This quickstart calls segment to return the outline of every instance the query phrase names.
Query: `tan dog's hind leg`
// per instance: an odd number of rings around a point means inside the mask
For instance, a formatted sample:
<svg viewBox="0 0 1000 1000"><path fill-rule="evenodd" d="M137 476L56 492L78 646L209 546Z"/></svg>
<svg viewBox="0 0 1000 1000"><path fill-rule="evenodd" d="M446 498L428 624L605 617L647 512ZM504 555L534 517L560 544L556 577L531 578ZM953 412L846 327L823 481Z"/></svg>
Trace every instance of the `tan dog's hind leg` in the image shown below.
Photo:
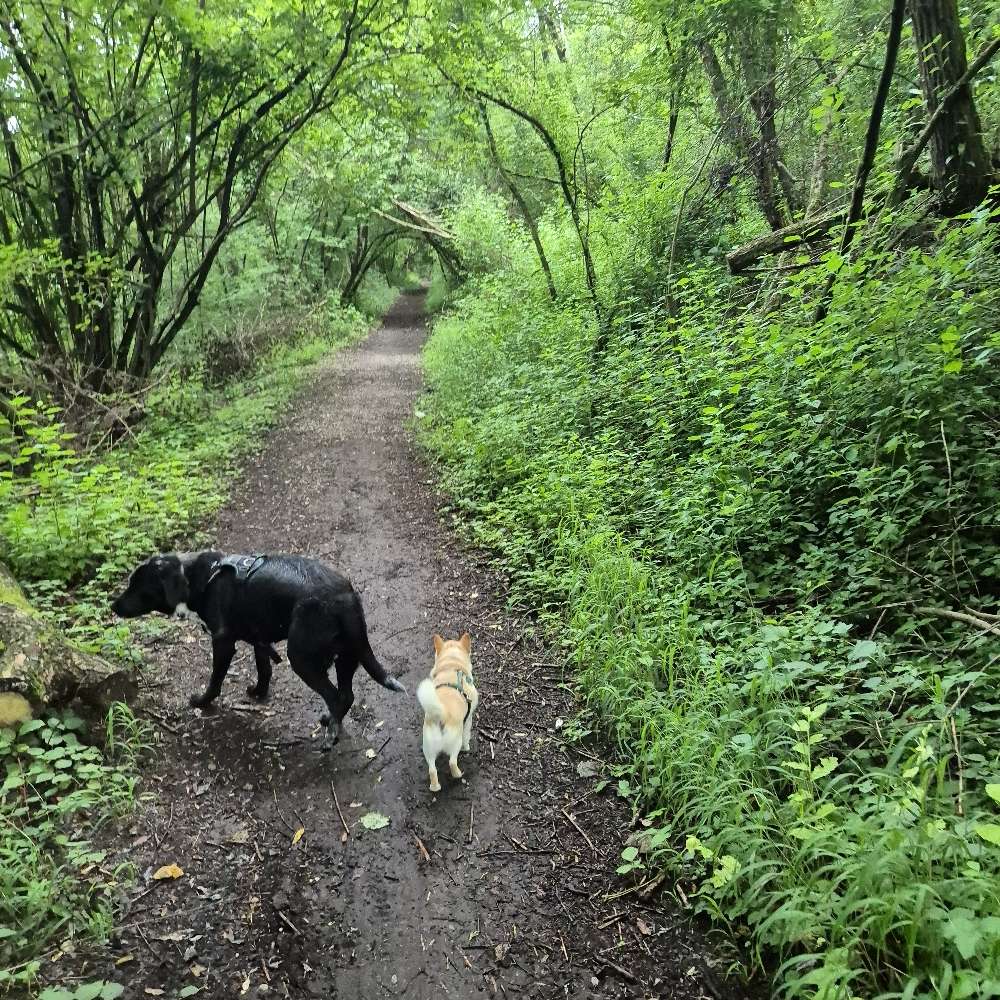
<svg viewBox="0 0 1000 1000"><path fill-rule="evenodd" d="M433 745L433 736L429 736L428 728L424 727L423 750L428 769L430 788L431 792L437 792L441 790L436 767L436 757L439 748Z"/></svg>
<svg viewBox="0 0 1000 1000"><path fill-rule="evenodd" d="M450 757L449 761L450 772L453 778L460 778L463 776L463 772L458 768L457 752L454 757Z"/></svg>

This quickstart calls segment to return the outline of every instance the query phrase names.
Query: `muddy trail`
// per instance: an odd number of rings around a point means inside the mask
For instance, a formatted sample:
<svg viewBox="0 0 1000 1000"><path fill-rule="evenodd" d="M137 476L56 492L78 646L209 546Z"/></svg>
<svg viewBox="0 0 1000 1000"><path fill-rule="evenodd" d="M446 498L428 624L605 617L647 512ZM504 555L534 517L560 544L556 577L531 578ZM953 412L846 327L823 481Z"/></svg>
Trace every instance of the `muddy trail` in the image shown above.
<svg viewBox="0 0 1000 1000"><path fill-rule="evenodd" d="M106 977L126 985L126 997L428 997L743 997L743 990L723 975L729 959L675 908L673 887L615 875L632 816L613 788L596 789L605 771L598 750L565 742L561 727L575 712L560 671L559 656L533 636L525 609L509 609L501 583L441 522L431 474L406 429L420 385L419 350L426 336L420 295L401 297L377 332L324 363L238 483L214 527L216 547L232 552L291 552L322 558L349 576L361 590L375 653L410 689L406 696L380 688L361 670L354 679L357 696L339 744L328 754L319 753L319 701L284 663L276 667L270 702L258 706L243 693L253 677L252 654L242 646L212 715L188 708L188 695L201 689L209 672L209 640L191 623L178 623L148 644L144 714L162 737L141 789L153 795L116 831L110 864L131 861L140 873L119 928L99 956L65 956L55 977L64 984ZM420 749L421 714L413 693L432 663L432 633L454 636L469 629L481 703L463 780L452 779L441 761L442 792L431 795ZM177 879L152 881L152 872L171 863L184 871ZM388 817L388 826L369 830L361 820L372 812Z"/></svg>

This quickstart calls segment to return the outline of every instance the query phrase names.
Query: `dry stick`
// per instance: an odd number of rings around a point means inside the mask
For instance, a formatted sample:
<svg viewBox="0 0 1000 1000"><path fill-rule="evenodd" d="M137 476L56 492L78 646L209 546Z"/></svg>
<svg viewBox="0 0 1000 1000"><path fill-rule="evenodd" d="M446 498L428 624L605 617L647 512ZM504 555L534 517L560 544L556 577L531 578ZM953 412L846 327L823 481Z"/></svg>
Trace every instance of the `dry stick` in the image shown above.
<svg viewBox="0 0 1000 1000"><path fill-rule="evenodd" d="M300 931L282 911L279 908L276 912L278 916L297 936L301 936Z"/></svg>
<svg viewBox="0 0 1000 1000"><path fill-rule="evenodd" d="M382 751L391 739L393 737L389 735L375 752L373 756L366 761L365 766L367 767Z"/></svg>
<svg viewBox="0 0 1000 1000"><path fill-rule="evenodd" d="M906 8L906 0L893 0L885 58L868 125L864 149L856 174L851 201L839 250L841 257L845 255L853 240L861 217L868 178L874 163L878 145L883 114L893 77L899 49ZM836 272L832 272L826 282L813 318L814 324L824 320L829 310L829 301L836 278Z"/></svg>
<svg viewBox="0 0 1000 1000"><path fill-rule="evenodd" d="M964 817L963 800L964 778L963 763L960 751L954 717L951 717L950 722L951 733L957 761L958 787L958 797L956 806L957 814Z"/></svg>
<svg viewBox="0 0 1000 1000"><path fill-rule="evenodd" d="M420 837L414 832L414 838L424 860L429 863L431 859L430 855Z"/></svg>
<svg viewBox="0 0 1000 1000"><path fill-rule="evenodd" d="M564 816L573 827L578 831L588 844L596 856L598 853L595 846L588 835L572 816L568 813L566 809L562 807L561 811Z"/></svg>
<svg viewBox="0 0 1000 1000"><path fill-rule="evenodd" d="M342 842L346 842L349 835L349 828L342 811L339 802L333 780L331 779L330 784L331 790L339 817L343 826L344 832L342 838Z"/></svg>
<svg viewBox="0 0 1000 1000"><path fill-rule="evenodd" d="M469 829L468 842L470 845L473 841L474 817L474 804L470 804L470 814Z"/></svg>
<svg viewBox="0 0 1000 1000"><path fill-rule="evenodd" d="M944 618L969 624L981 629L986 632L1000 632L1000 622L992 623L970 614L952 611L947 609L924 606L920 606L915 609L918 613L935 615Z"/></svg>
<svg viewBox="0 0 1000 1000"><path fill-rule="evenodd" d="M568 963L570 961L568 953L564 939L560 929L558 934L560 941L561 949L565 959Z"/></svg>
<svg viewBox="0 0 1000 1000"><path fill-rule="evenodd" d="M950 500L952 489L952 467L943 419L940 422L940 430L946 459L948 474L948 496Z"/></svg>
<svg viewBox="0 0 1000 1000"><path fill-rule="evenodd" d="M634 982L638 981L636 976L628 970L607 958L601 957L599 960L601 964L618 973L629 981Z"/></svg>

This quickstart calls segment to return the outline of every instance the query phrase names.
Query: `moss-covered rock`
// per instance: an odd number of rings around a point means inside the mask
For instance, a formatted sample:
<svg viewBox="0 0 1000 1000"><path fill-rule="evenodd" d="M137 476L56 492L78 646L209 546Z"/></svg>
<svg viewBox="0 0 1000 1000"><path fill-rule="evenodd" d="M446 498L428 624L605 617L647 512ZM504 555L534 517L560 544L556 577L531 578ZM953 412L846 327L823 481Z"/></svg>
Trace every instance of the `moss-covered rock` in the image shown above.
<svg viewBox="0 0 1000 1000"><path fill-rule="evenodd" d="M76 648L55 628L44 621L30 606L16 580L6 567L0 564L0 726L17 724L46 708L58 708L73 704L81 708L103 711L114 701L127 701L136 694L136 683L131 671Z"/></svg>

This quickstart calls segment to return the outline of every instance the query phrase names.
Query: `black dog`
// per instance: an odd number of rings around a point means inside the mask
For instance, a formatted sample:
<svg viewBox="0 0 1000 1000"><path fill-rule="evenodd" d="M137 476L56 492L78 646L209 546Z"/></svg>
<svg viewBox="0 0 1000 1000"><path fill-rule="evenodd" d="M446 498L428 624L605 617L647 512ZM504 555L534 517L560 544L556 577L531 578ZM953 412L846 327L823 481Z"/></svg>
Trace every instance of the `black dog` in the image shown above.
<svg viewBox="0 0 1000 1000"><path fill-rule="evenodd" d="M360 662L374 679L390 690L405 691L402 685L380 665L371 648L360 598L348 579L319 562L296 556L229 556L211 550L194 554L160 555L136 568L124 593L112 605L115 613L128 619L152 612L200 618L212 636L213 670L206 692L190 697L191 706L205 708L218 697L239 640L254 646L258 682L247 691L259 700L267 697L272 673L271 661L281 661L272 643L288 638L287 653L292 670L324 699L329 714L320 719L327 728L323 744L324 750L338 740L340 724L354 702L353 676ZM338 686L332 685L327 672L335 661Z"/></svg>

